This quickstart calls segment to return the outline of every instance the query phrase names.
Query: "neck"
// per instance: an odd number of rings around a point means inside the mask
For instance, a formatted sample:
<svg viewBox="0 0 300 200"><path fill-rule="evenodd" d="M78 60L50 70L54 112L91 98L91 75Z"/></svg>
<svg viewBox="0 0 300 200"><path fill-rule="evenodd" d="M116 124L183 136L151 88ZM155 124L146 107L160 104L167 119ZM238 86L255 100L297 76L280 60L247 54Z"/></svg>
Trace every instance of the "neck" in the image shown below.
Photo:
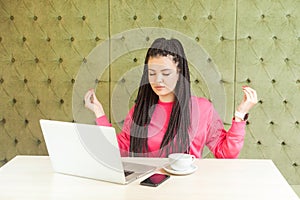
<svg viewBox="0 0 300 200"><path fill-rule="evenodd" d="M159 100L162 102L174 102L175 98L174 94L173 93L168 95L163 95L159 96Z"/></svg>

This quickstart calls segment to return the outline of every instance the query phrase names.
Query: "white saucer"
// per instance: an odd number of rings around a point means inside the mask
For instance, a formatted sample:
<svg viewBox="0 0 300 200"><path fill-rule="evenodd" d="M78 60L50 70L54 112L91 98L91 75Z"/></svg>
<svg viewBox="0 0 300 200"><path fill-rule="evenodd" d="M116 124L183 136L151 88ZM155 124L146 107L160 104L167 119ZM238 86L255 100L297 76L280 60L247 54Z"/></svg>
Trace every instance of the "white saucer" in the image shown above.
<svg viewBox="0 0 300 200"><path fill-rule="evenodd" d="M162 168L167 172L171 174L178 175L186 175L194 173L198 168L198 166L194 165L190 165L192 166L188 169L183 171L178 171L174 170L169 166L171 165L168 165Z"/></svg>

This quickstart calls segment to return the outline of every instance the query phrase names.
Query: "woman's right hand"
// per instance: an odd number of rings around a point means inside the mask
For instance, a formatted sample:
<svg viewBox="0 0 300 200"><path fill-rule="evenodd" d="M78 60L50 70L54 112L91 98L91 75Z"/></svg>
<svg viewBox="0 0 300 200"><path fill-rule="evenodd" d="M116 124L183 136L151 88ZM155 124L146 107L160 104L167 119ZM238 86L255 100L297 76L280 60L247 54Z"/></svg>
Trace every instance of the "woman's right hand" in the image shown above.
<svg viewBox="0 0 300 200"><path fill-rule="evenodd" d="M90 89L85 95L84 99L85 101L85 107L91 110L92 111L93 111L97 118L101 117L101 116L105 115L102 105L98 100L95 94L95 93L94 89Z"/></svg>

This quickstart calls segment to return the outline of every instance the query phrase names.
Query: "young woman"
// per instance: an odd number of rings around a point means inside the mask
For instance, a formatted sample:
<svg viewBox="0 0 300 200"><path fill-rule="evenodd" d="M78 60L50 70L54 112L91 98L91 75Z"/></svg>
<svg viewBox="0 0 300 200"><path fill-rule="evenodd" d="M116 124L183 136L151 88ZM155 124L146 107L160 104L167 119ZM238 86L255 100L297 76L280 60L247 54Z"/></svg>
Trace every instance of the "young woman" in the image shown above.
<svg viewBox="0 0 300 200"><path fill-rule="evenodd" d="M203 149L206 144L216 158L235 158L238 156L244 141L246 118L248 112L257 102L257 98L256 91L249 87L243 87L244 98L238 107L232 122L232 126L228 131L224 130L223 124L212 104L208 99L191 96L189 68L183 47L179 41L175 39L168 40L164 38L160 38L155 40L147 52L144 65L144 69L135 104L129 112L125 120L121 133L117 135L118 141L122 156L136 156L165 157L172 153L179 152L192 154L201 159ZM111 126L106 117L101 104L96 97L93 88L85 94L85 106L96 114L96 124L104 126Z"/></svg>

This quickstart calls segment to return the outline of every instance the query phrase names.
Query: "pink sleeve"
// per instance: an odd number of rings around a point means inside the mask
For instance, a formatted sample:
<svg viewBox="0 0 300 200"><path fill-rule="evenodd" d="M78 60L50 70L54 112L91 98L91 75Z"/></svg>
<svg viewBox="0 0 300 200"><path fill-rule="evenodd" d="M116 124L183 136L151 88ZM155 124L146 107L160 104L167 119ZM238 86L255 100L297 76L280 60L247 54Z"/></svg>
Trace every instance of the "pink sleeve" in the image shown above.
<svg viewBox="0 0 300 200"><path fill-rule="evenodd" d="M98 118L96 118L96 124L100 126L107 126L111 127L112 126L109 122L106 116L104 115Z"/></svg>
<svg viewBox="0 0 300 200"><path fill-rule="evenodd" d="M118 145L119 145L121 156L123 156L124 157L129 156L130 136L130 131L132 119L133 109L134 111L133 107L129 112L124 121L123 127L121 132L117 134ZM104 126L112 126L109 122L106 116L105 115L96 119L96 121L97 125Z"/></svg>
<svg viewBox="0 0 300 200"><path fill-rule="evenodd" d="M124 123L122 129L122 130L117 136L118 141L121 153L121 157L122 155L124 157L129 156L130 138L130 131L132 122L133 108L129 111L129 112L124 121Z"/></svg>
<svg viewBox="0 0 300 200"><path fill-rule="evenodd" d="M240 122L236 122L232 119L232 124L229 130L227 132L224 128L223 123L219 116L215 110L212 105L211 110L211 122L210 120L208 135L207 140L207 144L206 144L213 153L216 158L237 158L243 146L244 141L245 129L246 122L244 121Z"/></svg>

